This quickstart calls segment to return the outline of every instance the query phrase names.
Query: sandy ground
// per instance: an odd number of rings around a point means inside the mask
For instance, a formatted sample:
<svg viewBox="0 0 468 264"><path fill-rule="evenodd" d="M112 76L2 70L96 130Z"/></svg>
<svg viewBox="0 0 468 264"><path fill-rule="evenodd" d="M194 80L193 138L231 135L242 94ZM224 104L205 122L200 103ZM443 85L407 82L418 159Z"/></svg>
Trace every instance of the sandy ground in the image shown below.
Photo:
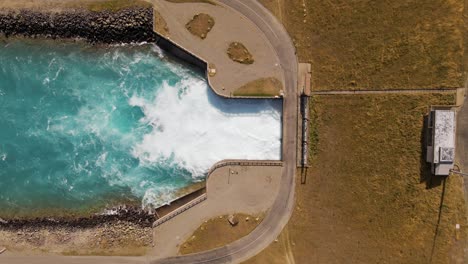
<svg viewBox="0 0 468 264"><path fill-rule="evenodd" d="M279 188L279 182L282 170L282 167L251 167L231 166L220 168L213 172L209 178L207 184L207 200L154 229L154 237L155 247L149 254L158 257L163 257L177 255L179 250L179 246L205 221L214 217L227 214L238 213L242 213L254 215L268 210L275 198Z"/></svg>
<svg viewBox="0 0 468 264"><path fill-rule="evenodd" d="M156 9L163 17L169 32L169 39L188 49L195 54L209 63L214 65L216 69L216 75L209 77L210 84L217 93L227 96L231 96L237 89L246 84L257 79L273 77L279 80L283 83L284 79L278 58L272 46L266 39L263 34L253 23L229 8L221 5L214 5L199 3L172 3L162 0L153 0ZM185 24L191 20L193 16L200 13L208 14L214 18L215 24L204 40L192 34L185 28ZM246 46L255 61L252 65L246 65L233 61L228 57L227 52L230 42L241 42L241 43Z"/></svg>
<svg viewBox="0 0 468 264"><path fill-rule="evenodd" d="M0 8L11 9L30 9L41 10L58 11L62 10L66 8L71 4L78 3L84 3L89 2L104 1L106 0L13 0L15 1L7 0L0 0Z"/></svg>
<svg viewBox="0 0 468 264"><path fill-rule="evenodd" d="M131 256L140 255L144 255L152 245L152 233L150 227L144 228L134 224L126 222L113 223L103 224L99 226L87 228L59 227L32 227L10 230L4 228L0 228L0 249L4 247L8 249L1 256L22 255L127 255Z"/></svg>

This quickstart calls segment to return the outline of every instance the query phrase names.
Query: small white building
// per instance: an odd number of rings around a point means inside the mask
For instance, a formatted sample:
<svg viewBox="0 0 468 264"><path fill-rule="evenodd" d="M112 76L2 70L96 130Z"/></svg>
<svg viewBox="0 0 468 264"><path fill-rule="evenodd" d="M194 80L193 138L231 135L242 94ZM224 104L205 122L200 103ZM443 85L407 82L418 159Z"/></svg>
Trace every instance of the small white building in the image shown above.
<svg viewBox="0 0 468 264"><path fill-rule="evenodd" d="M434 175L441 176L446 176L450 174L450 170L453 169L455 157L455 147L456 125L456 111L450 108L435 107L437 108L432 108L428 118L427 137L427 148L426 159L428 163L431 163L431 170Z"/></svg>

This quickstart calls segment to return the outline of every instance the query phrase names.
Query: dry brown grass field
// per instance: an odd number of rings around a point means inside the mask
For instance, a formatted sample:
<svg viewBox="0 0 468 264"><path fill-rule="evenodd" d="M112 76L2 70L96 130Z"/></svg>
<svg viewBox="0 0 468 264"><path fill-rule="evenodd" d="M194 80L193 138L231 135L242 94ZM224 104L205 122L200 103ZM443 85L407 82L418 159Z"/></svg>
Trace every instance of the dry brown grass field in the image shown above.
<svg viewBox="0 0 468 264"><path fill-rule="evenodd" d="M467 234L461 178L455 175L446 179L431 178L423 158L423 116L429 106L435 104L454 104L454 96L450 94L429 94L313 96L311 104L312 167L297 174L296 208L286 228L274 243L247 263L464 263L463 250L466 245ZM294 40L300 61L312 63L312 90L371 90L463 87L463 66L468 60L463 59L464 52L463 41L466 27L463 23L463 0L396 1L292 0L260 0L285 26ZM462 227L458 233L454 227L458 222Z"/></svg>
<svg viewBox="0 0 468 264"><path fill-rule="evenodd" d="M455 175L444 180L431 177L424 159L422 148L424 115L430 105L454 103L454 94L412 94L398 95L382 95L316 96L312 98L313 129L316 135L315 154L311 160L312 167L297 177L297 195L296 208L290 221L278 241L247 263L431 263L463 263L463 247L467 227L464 221L464 204L462 190L462 179ZM462 229L458 234L454 228L457 223L462 224Z"/></svg>
<svg viewBox="0 0 468 264"><path fill-rule="evenodd" d="M463 83L462 68L463 42L463 0L429 0L425 1L411 0L381 1L363 0L259 0L283 22L295 42L300 60L312 63L312 89L317 90L336 90L436 88L461 87Z"/></svg>

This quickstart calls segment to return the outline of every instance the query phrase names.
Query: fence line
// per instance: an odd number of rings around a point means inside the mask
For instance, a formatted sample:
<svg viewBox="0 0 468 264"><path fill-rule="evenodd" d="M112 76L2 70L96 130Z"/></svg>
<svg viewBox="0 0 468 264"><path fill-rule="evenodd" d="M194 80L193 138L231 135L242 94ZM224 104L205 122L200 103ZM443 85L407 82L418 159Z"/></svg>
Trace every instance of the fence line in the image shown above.
<svg viewBox="0 0 468 264"><path fill-rule="evenodd" d="M377 90L331 90L317 91L313 91L312 90L311 95L340 95L361 94L387 94L410 93L437 93L456 92L458 88L450 88L432 89L428 88L426 89L422 88L420 89L399 89Z"/></svg>
<svg viewBox="0 0 468 264"><path fill-rule="evenodd" d="M166 215L161 218L156 220L153 224L153 228L154 228L168 221L178 215L207 199L207 197L206 192L188 203L178 208Z"/></svg>
<svg viewBox="0 0 468 264"><path fill-rule="evenodd" d="M212 167L210 169L208 173L208 177L217 169L222 167L231 166L283 166L283 162L281 161L249 161L235 160L231 160L229 161L222 161L217 163Z"/></svg>

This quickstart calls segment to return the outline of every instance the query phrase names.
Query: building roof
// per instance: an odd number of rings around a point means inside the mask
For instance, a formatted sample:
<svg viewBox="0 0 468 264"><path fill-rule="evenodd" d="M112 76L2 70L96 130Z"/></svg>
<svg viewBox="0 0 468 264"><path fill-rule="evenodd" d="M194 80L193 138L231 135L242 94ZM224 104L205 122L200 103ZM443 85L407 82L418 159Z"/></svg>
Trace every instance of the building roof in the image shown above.
<svg viewBox="0 0 468 264"><path fill-rule="evenodd" d="M434 163L445 162L453 162L454 157L455 139L455 110L435 110L434 135Z"/></svg>

